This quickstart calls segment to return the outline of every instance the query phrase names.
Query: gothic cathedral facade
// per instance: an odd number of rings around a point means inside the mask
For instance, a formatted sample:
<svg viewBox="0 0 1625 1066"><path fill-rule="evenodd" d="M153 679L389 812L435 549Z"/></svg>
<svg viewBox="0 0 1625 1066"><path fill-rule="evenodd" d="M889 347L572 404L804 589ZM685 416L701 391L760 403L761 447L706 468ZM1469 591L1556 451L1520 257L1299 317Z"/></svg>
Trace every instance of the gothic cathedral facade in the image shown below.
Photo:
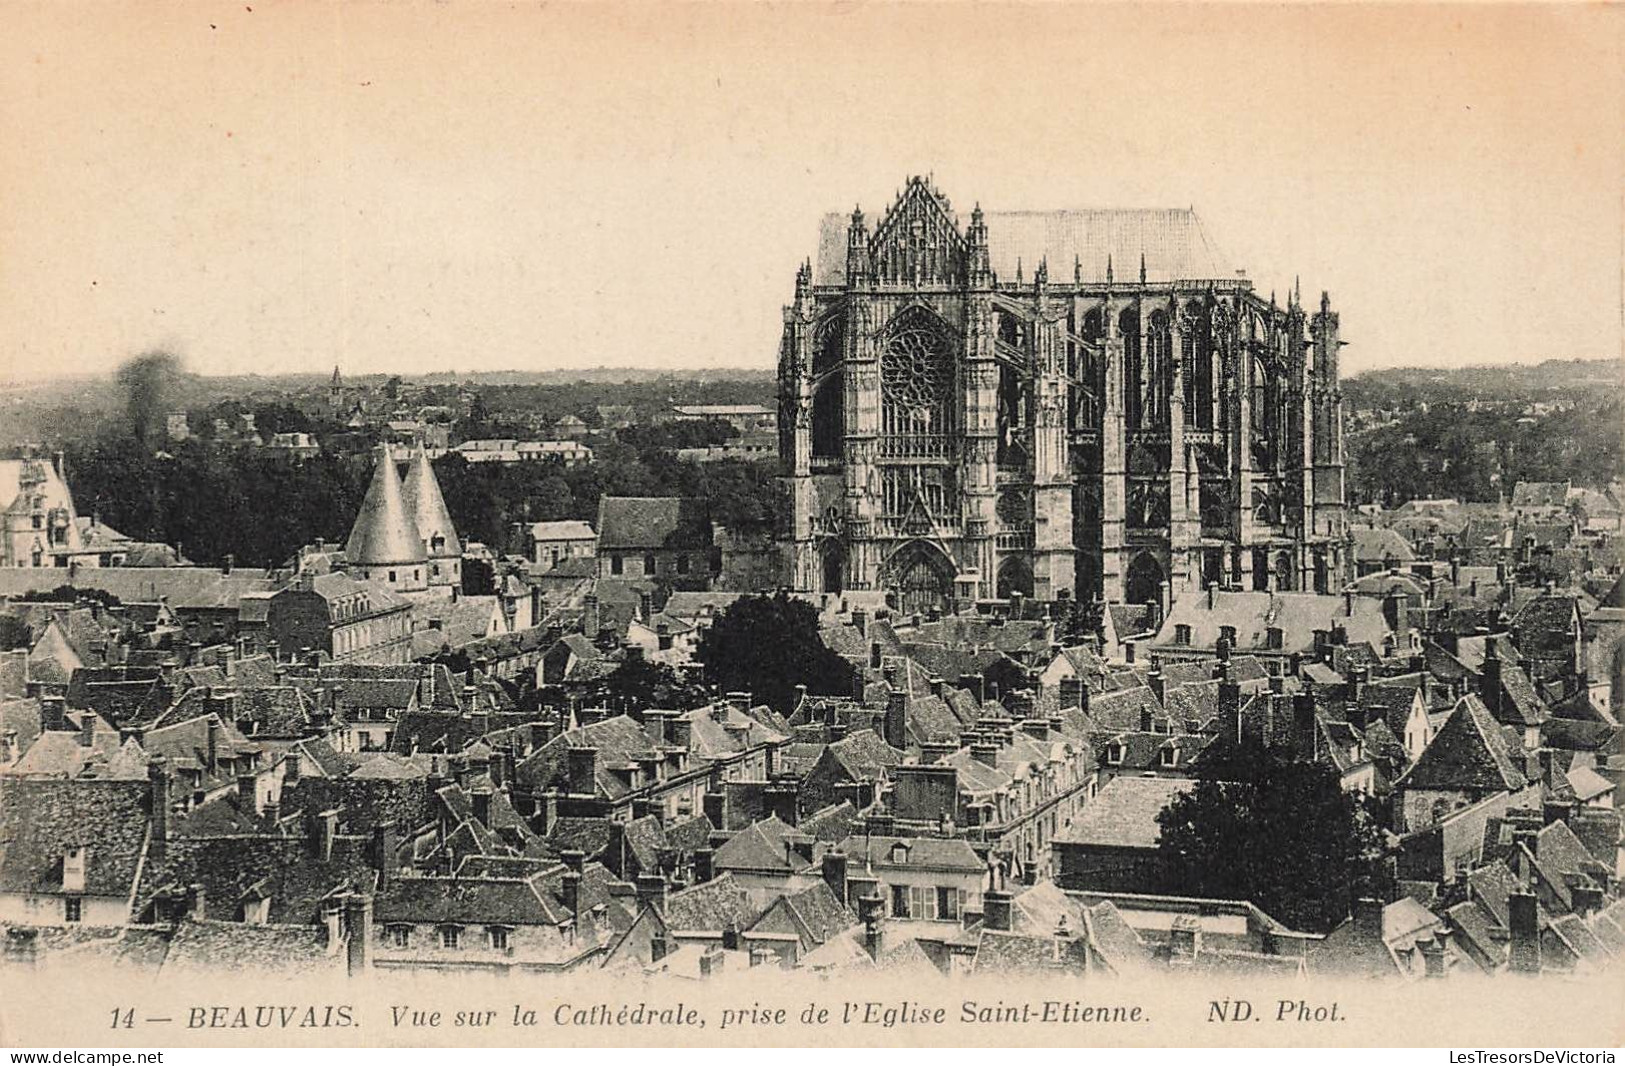
<svg viewBox="0 0 1625 1066"><path fill-rule="evenodd" d="M871 233L862 211L823 219L818 256L800 267L784 326L778 373L782 472L788 500L780 533L793 588L806 592L885 590L903 613L951 610L982 599L1012 596L1161 604L1203 587L1325 591L1341 571L1345 521L1338 317L1324 294L1312 313L1291 293L1284 306L1259 297L1242 273L1226 267L1191 210L973 213L965 227L929 179L912 177Z"/></svg>

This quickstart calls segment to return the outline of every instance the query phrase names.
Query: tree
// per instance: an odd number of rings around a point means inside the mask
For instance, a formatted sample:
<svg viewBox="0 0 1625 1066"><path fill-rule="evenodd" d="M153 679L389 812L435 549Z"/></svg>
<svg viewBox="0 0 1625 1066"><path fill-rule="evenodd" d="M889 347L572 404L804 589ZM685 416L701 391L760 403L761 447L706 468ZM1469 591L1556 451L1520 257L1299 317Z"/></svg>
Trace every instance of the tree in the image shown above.
<svg viewBox="0 0 1625 1066"><path fill-rule="evenodd" d="M583 706L596 705L627 712L637 718L648 708L685 709L698 701L692 687L685 685L671 666L642 658L628 658L606 676L582 692Z"/></svg>
<svg viewBox="0 0 1625 1066"><path fill-rule="evenodd" d="M33 643L33 634L29 625L17 617L9 615L0 615L0 651L31 648Z"/></svg>
<svg viewBox="0 0 1625 1066"><path fill-rule="evenodd" d="M796 686L803 683L814 694L847 694L852 691L853 667L821 641L816 608L806 602L782 593L742 597L725 609L702 635L697 653L709 680L725 691L748 691L783 714L792 710Z"/></svg>
<svg viewBox="0 0 1625 1066"><path fill-rule="evenodd" d="M1180 895L1249 900L1293 929L1327 932L1350 915L1354 901L1363 897L1387 898L1387 883L1381 832L1361 800L1342 789L1335 769L1323 763L1293 760L1250 740L1241 744L1221 739L1203 753L1196 788L1178 797L1161 813L1159 852L1167 891Z"/></svg>

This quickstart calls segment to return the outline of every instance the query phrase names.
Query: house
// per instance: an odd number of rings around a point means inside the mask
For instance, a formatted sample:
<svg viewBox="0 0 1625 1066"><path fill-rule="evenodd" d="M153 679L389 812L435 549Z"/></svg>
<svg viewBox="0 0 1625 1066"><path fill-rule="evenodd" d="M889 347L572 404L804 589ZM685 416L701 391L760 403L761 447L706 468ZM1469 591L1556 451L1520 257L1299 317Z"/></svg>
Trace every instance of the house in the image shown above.
<svg viewBox="0 0 1625 1066"><path fill-rule="evenodd" d="M578 558L593 558L597 551L597 536L589 522L573 521L534 522L529 528L528 534L531 546L531 558L538 565L551 570L563 559Z"/></svg>
<svg viewBox="0 0 1625 1066"><path fill-rule="evenodd" d="M340 662L364 664L408 663L413 658L412 604L380 582L363 582L341 573L318 574L303 573L267 599L264 648L277 647L284 655L313 650Z"/></svg>
<svg viewBox="0 0 1625 1066"><path fill-rule="evenodd" d="M798 806L804 814L848 800L861 810L874 802L892 770L904 761L904 752L890 745L871 729L861 729L825 746L800 784Z"/></svg>
<svg viewBox="0 0 1625 1066"><path fill-rule="evenodd" d="M1161 832L1157 817L1177 797L1190 792L1197 784L1189 778L1157 777L1116 777L1105 784L1068 827L1052 840L1057 884L1066 889L1125 892L1155 892L1159 886L1157 850Z"/></svg>
<svg viewBox="0 0 1625 1066"><path fill-rule="evenodd" d="M1396 530L1387 528L1357 528L1350 530L1351 549L1350 558L1354 571L1352 577L1356 578L1410 564L1415 560L1415 554L1410 544Z"/></svg>
<svg viewBox="0 0 1625 1066"><path fill-rule="evenodd" d="M673 410L678 420L718 420L726 422L742 434L752 431L775 433L777 429L777 411L769 406L757 404L697 404L674 406Z"/></svg>
<svg viewBox="0 0 1625 1066"><path fill-rule="evenodd" d="M1298 592L1228 592L1212 586L1204 593L1182 597L1174 603L1147 652L1155 659L1209 658L1218 654L1222 642L1228 650L1278 664L1273 672L1280 672L1294 655L1307 660L1323 659L1332 644L1353 645L1364 643L1380 649L1392 632L1382 601L1348 592L1340 596Z"/></svg>
<svg viewBox="0 0 1625 1066"><path fill-rule="evenodd" d="M1501 792L1519 794L1531 785L1494 717L1476 695L1462 696L1419 758L1396 784L1396 821L1401 831L1416 831L1437 822L1454 812Z"/></svg>
<svg viewBox="0 0 1625 1066"><path fill-rule="evenodd" d="M966 911L982 911L982 888L987 866L968 842L961 838L916 837L912 838L877 835L850 836L838 846L846 858L846 897L877 892L884 904L883 914L895 921L958 923ZM860 881L870 887L866 890L853 883Z"/></svg>
<svg viewBox="0 0 1625 1066"><path fill-rule="evenodd" d="M702 584L721 569L721 556L715 545L713 529L702 500L673 497L642 498L605 496L600 501L598 528L599 578L661 578Z"/></svg>
<svg viewBox="0 0 1625 1066"><path fill-rule="evenodd" d="M718 874L730 874L759 907L765 908L776 898L799 890L820 876L815 868L811 874L813 838L782 821L775 814L736 832L715 849L711 867Z"/></svg>
<svg viewBox="0 0 1625 1066"><path fill-rule="evenodd" d="M0 881L0 923L27 926L122 926L130 920L130 902L147 845L149 821L163 806L153 807L154 788L148 781L31 779L0 775Z"/></svg>

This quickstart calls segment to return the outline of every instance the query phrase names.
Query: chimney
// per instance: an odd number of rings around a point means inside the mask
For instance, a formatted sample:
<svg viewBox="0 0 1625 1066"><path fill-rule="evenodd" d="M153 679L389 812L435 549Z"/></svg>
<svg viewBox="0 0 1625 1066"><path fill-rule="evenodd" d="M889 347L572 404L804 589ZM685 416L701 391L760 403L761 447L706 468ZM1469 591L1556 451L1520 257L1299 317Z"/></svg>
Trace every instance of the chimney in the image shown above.
<svg viewBox="0 0 1625 1066"><path fill-rule="evenodd" d="M1084 682L1080 677L1063 677L1059 683L1059 696L1060 706L1064 709L1072 709L1081 707L1083 700L1082 695L1084 687Z"/></svg>
<svg viewBox="0 0 1625 1066"><path fill-rule="evenodd" d="M1510 936L1510 970L1515 973L1535 975L1541 971L1541 950L1537 896L1529 892L1511 892L1508 897L1508 920Z"/></svg>
<svg viewBox="0 0 1625 1066"><path fill-rule="evenodd" d="M883 651L881 643L877 641L870 643L869 647L870 651L869 656L869 668L873 670L881 669L883 664Z"/></svg>
<svg viewBox="0 0 1625 1066"><path fill-rule="evenodd" d="M997 756L1000 749L998 743L988 743L979 741L971 746L972 757L977 761L991 768L997 768Z"/></svg>
<svg viewBox="0 0 1625 1066"><path fill-rule="evenodd" d="M596 795L596 773L598 752L596 748L588 747L572 748L567 751L567 791L573 795Z"/></svg>
<svg viewBox="0 0 1625 1066"><path fill-rule="evenodd" d="M312 820L312 846L318 860L324 862L331 861L333 845L337 833L338 809L333 809L316 814Z"/></svg>
<svg viewBox="0 0 1625 1066"><path fill-rule="evenodd" d="M1147 685L1153 692L1159 703L1164 701L1165 695L1164 675L1159 664L1154 664L1149 672L1147 679Z"/></svg>
<svg viewBox="0 0 1625 1066"><path fill-rule="evenodd" d="M824 854L822 861L822 878L837 900L844 905L847 901L847 856L838 848L834 848Z"/></svg>
<svg viewBox="0 0 1625 1066"><path fill-rule="evenodd" d="M693 879L695 884L701 884L711 881L714 877L714 850L709 847L696 848L693 854Z"/></svg>
<svg viewBox="0 0 1625 1066"><path fill-rule="evenodd" d="M1369 668L1362 666L1355 666L1349 671L1348 688L1348 700L1351 705L1358 706L1363 702L1369 680Z"/></svg>
<svg viewBox="0 0 1625 1066"><path fill-rule="evenodd" d="M721 973L724 966L725 954L721 947L714 945L705 949L698 961L699 965L699 973L702 978L707 978Z"/></svg>
<svg viewBox="0 0 1625 1066"><path fill-rule="evenodd" d="M80 728L78 734L78 742L81 747L90 748L93 744L97 716L94 711L87 710L83 714L80 721Z"/></svg>
<svg viewBox="0 0 1625 1066"><path fill-rule="evenodd" d="M578 931L581 915L581 902L580 889L583 875L575 869L567 869L562 878L560 891L562 905L577 923Z"/></svg>
<svg viewBox="0 0 1625 1066"><path fill-rule="evenodd" d="M659 874L644 873L636 876L636 894L640 905L646 905L660 913L664 913L667 888L667 881Z"/></svg>
<svg viewBox="0 0 1625 1066"><path fill-rule="evenodd" d="M601 623L601 616L598 595L594 592L588 592L583 598L583 621L582 626L584 634L590 639L595 641L600 637Z"/></svg>
<svg viewBox="0 0 1625 1066"><path fill-rule="evenodd" d="M1013 903L1013 895L1007 891L990 889L983 892L983 923L985 928L996 931L1008 932L1012 931Z"/></svg>
<svg viewBox="0 0 1625 1066"><path fill-rule="evenodd" d="M1603 889L1595 884L1587 883L1572 886L1571 890L1574 910L1582 918L1588 917L1602 908L1605 897Z"/></svg>
<svg viewBox="0 0 1625 1066"><path fill-rule="evenodd" d="M1485 639L1485 652L1481 670L1481 695L1484 703L1492 716L1499 718L1501 710L1503 686L1502 681L1502 664L1496 638L1490 637Z"/></svg>
<svg viewBox="0 0 1625 1066"><path fill-rule="evenodd" d="M1423 958L1424 977L1431 979L1438 979L1446 976L1446 958L1444 946L1434 937L1430 936L1418 939L1416 946Z"/></svg>
<svg viewBox="0 0 1625 1066"><path fill-rule="evenodd" d="M42 731L64 731L68 728L66 721L66 701L64 697L55 695L41 695L39 699Z"/></svg>
<svg viewBox="0 0 1625 1066"><path fill-rule="evenodd" d="M377 883L378 887L381 891L391 882L397 873L398 863L396 832L396 822L386 821L375 826L372 832L372 842L373 862L378 872Z"/></svg>
<svg viewBox="0 0 1625 1066"><path fill-rule="evenodd" d="M162 756L155 756L149 761L148 772L150 800L151 834L149 849L153 861L160 862L164 859L169 831L169 822L172 803L171 792L172 780L166 759Z"/></svg>
<svg viewBox="0 0 1625 1066"><path fill-rule="evenodd" d="M218 764L221 726L218 716L212 714L207 720L206 765L208 771L212 774L217 770Z"/></svg>
<svg viewBox="0 0 1625 1066"><path fill-rule="evenodd" d="M1172 962L1191 963L1201 952L1202 931L1199 920L1192 915L1183 914L1175 918L1170 929L1169 944Z"/></svg>
<svg viewBox="0 0 1625 1066"><path fill-rule="evenodd" d="M201 922L207 920L207 898L205 886L200 883L192 883L187 887L185 895L185 902L187 917L193 921Z"/></svg>
<svg viewBox="0 0 1625 1066"><path fill-rule="evenodd" d="M867 611L862 609L854 609L851 613L851 623L860 635L867 636L868 615Z"/></svg>
<svg viewBox="0 0 1625 1066"><path fill-rule="evenodd" d="M881 949L881 936L880 925L884 903L876 889L872 889L870 894L859 898L858 908L860 920L864 926L864 938L865 948L871 959L878 959Z"/></svg>
<svg viewBox="0 0 1625 1066"><path fill-rule="evenodd" d="M482 827L490 828L491 805L492 795L490 791L482 789L471 793L470 797L473 816Z"/></svg>
<svg viewBox="0 0 1625 1066"><path fill-rule="evenodd" d="M1356 933L1360 940L1382 942L1382 933L1383 903L1377 899L1366 897L1356 900L1354 919Z"/></svg>
<svg viewBox="0 0 1625 1066"><path fill-rule="evenodd" d="M1354 613L1355 594L1352 589L1345 589L1344 594L1344 605L1346 617L1352 618Z"/></svg>
<svg viewBox="0 0 1625 1066"><path fill-rule="evenodd" d="M1313 694L1306 692L1300 692L1293 695L1292 700L1295 738L1299 757L1308 760L1313 760L1316 756L1316 709Z"/></svg>
<svg viewBox="0 0 1625 1066"><path fill-rule="evenodd" d="M257 782L256 776L251 773L237 775L236 779L237 789L237 796L240 807L244 813L258 813Z"/></svg>
<svg viewBox="0 0 1625 1066"><path fill-rule="evenodd" d="M364 895L351 895L345 903L345 923L347 932L346 947L347 971L350 977L361 976L370 966L369 954L373 907L372 897Z"/></svg>
<svg viewBox="0 0 1625 1066"><path fill-rule="evenodd" d="M907 747L907 732L906 728L908 695L905 691L893 691L888 694L888 700L883 722L884 738L887 744L896 749L901 750Z"/></svg>

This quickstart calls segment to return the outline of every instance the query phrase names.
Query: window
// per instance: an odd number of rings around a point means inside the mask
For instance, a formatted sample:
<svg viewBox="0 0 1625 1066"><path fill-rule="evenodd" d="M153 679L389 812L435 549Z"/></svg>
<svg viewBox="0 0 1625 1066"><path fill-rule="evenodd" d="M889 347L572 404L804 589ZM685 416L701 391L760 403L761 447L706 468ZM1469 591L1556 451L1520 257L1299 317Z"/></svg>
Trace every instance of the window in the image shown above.
<svg viewBox="0 0 1625 1066"><path fill-rule="evenodd" d="M440 565L437 563L431 565L431 571L432 575L437 577L441 574Z"/></svg>
<svg viewBox="0 0 1625 1066"><path fill-rule="evenodd" d="M1234 626L1225 625L1220 627L1220 640L1226 642L1230 647L1234 648L1236 643L1236 630Z"/></svg>
<svg viewBox="0 0 1625 1066"><path fill-rule="evenodd" d="M406 925L395 925L389 929L390 941L393 947L403 949L409 947L411 928Z"/></svg>
<svg viewBox="0 0 1625 1066"><path fill-rule="evenodd" d="M891 889L891 912L893 917L902 918L908 918L911 914L909 906L910 899L908 886L894 885Z"/></svg>
<svg viewBox="0 0 1625 1066"><path fill-rule="evenodd" d="M1172 767L1176 765L1178 760L1178 754L1177 749L1170 745L1162 748L1159 753L1159 762L1162 767Z"/></svg>
<svg viewBox="0 0 1625 1066"><path fill-rule="evenodd" d="M495 950L502 951L508 950L509 944L509 930L504 927L493 927L488 928L490 947Z"/></svg>
<svg viewBox="0 0 1625 1066"><path fill-rule="evenodd" d="M461 928L457 926L443 926L440 930L441 947L453 951L459 947L460 941Z"/></svg>
<svg viewBox="0 0 1625 1066"><path fill-rule="evenodd" d="M1176 624L1175 629L1175 644L1188 646L1191 642L1192 636L1192 631L1190 626L1186 624Z"/></svg>
<svg viewBox="0 0 1625 1066"><path fill-rule="evenodd" d="M391 569L388 573L388 581L394 584L397 580L397 571Z"/></svg>
<svg viewBox="0 0 1625 1066"><path fill-rule="evenodd" d="M617 554L611 557L611 571L613 575L622 575L624 567L623 557Z"/></svg>
<svg viewBox="0 0 1625 1066"><path fill-rule="evenodd" d="M938 887L937 891L937 913L939 918L947 920L958 920L960 915L960 898L962 890L950 887Z"/></svg>
<svg viewBox="0 0 1625 1066"><path fill-rule="evenodd" d="M1119 765L1123 762L1124 751L1123 746L1118 743L1112 743L1107 748L1106 755L1108 764L1115 765Z"/></svg>
<svg viewBox="0 0 1625 1066"><path fill-rule="evenodd" d="M652 554L646 554L644 558L644 574L649 575L656 573L656 557Z"/></svg>
<svg viewBox="0 0 1625 1066"><path fill-rule="evenodd" d="M909 886L909 917L925 920L935 920L937 916L938 890L930 886Z"/></svg>
<svg viewBox="0 0 1625 1066"><path fill-rule="evenodd" d="M82 919L82 901L78 898L65 898L64 903L64 922L69 923L79 923Z"/></svg>
<svg viewBox="0 0 1625 1066"><path fill-rule="evenodd" d="M678 556L676 566L678 574L685 574L689 573L690 567L690 560L688 555L684 554Z"/></svg>
<svg viewBox="0 0 1625 1066"><path fill-rule="evenodd" d="M1284 635L1283 630L1277 627L1270 627L1267 631L1266 637L1267 643L1267 647L1272 650L1281 650L1284 645Z"/></svg>

